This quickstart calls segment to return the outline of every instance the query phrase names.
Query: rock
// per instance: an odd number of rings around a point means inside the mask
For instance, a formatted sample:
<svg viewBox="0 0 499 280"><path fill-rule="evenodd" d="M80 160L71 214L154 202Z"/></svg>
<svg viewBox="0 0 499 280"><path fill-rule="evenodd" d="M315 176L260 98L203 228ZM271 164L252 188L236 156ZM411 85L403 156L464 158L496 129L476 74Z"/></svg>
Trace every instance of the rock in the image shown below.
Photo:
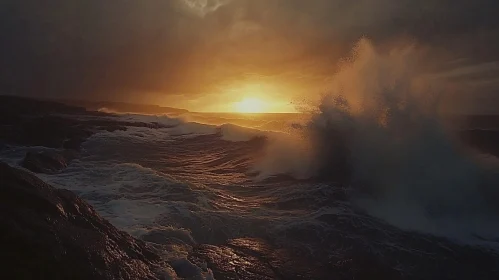
<svg viewBox="0 0 499 280"><path fill-rule="evenodd" d="M190 257L192 262L199 263L206 261L209 268L211 268L216 279L278 279L280 278L274 267L271 266L266 259L258 256L255 251L249 250L244 251L242 249L224 245L218 246L205 244L197 247ZM263 243L260 239L253 244L256 245Z"/></svg>
<svg viewBox="0 0 499 280"><path fill-rule="evenodd" d="M8 279L160 279L160 275L171 268L163 262L156 252L145 243L117 229L97 214L92 207L68 190L55 189L33 175L0 162L0 245L2 249L0 260L3 275L9 275Z"/></svg>
<svg viewBox="0 0 499 280"><path fill-rule="evenodd" d="M251 238L242 238L229 241L226 245L217 246L213 245L199 245L191 256L191 261L199 264L206 260L208 266L213 272L216 279L400 279L400 275L394 270L373 259L361 258L347 259L339 263L328 263L324 260L313 259L284 248L271 245L266 240Z"/></svg>
<svg viewBox="0 0 499 280"><path fill-rule="evenodd" d="M338 279L409 279L402 276L400 272L384 263L375 256L366 252L358 252L342 259L330 258L326 256L313 256L277 246L271 244L267 241L255 238L241 238L228 241L226 245L200 245L196 247L190 257L191 262L201 265L203 261L207 263L207 267L212 270L216 279Z"/></svg>
<svg viewBox="0 0 499 280"><path fill-rule="evenodd" d="M21 164L25 168L36 173L42 173L51 174L56 173L62 170L67 167L69 160L61 153L55 152L44 151L40 152L27 152L26 155Z"/></svg>
<svg viewBox="0 0 499 280"><path fill-rule="evenodd" d="M158 122L146 122L124 121L114 115L98 112L91 112L79 107L74 107L55 102L10 96L4 96L0 95L0 140L7 144L27 146L41 146L50 148L80 150L82 143L86 141L92 135L100 131L106 131L110 132L127 130L127 127L141 127L153 129L167 128L177 126L175 122L170 125L166 125Z"/></svg>
<svg viewBox="0 0 499 280"><path fill-rule="evenodd" d="M0 129L0 138L14 144L29 146L42 146L52 148L59 148L63 147L64 143L68 141L72 141L80 144L93 134L89 127L82 124L78 121L57 116L50 116L35 117L26 116L21 121L17 121ZM71 148L79 149L79 144Z"/></svg>
<svg viewBox="0 0 499 280"><path fill-rule="evenodd" d="M106 111L126 113L151 114L158 115L170 114L174 114L178 115L189 112L188 110L170 107L166 107L162 106L145 104L137 104L122 102L104 101L94 101L72 100L60 100L61 103L67 104L73 106L85 107L89 110L100 111Z"/></svg>
<svg viewBox="0 0 499 280"><path fill-rule="evenodd" d="M82 107L65 105L59 102L31 98L18 96L0 95L0 107L1 111L0 114L5 113L10 115L19 114L44 114L48 113L69 114L76 114L78 115L88 113L86 109Z"/></svg>

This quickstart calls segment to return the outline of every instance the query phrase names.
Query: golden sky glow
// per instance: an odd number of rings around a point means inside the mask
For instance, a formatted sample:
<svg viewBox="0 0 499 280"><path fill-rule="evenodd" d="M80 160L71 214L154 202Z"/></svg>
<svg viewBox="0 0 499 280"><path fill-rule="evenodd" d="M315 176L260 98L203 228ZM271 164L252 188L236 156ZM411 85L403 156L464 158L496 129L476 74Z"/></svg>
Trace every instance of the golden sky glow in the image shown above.
<svg viewBox="0 0 499 280"><path fill-rule="evenodd" d="M44 5L32 0L19 0L10 2L0 13L7 32L3 32L0 56L0 89L7 93L51 98L118 101L183 108L193 111L212 112L234 112L234 104L248 98L260 99L266 106L265 112L294 112L294 107L290 103L316 101L330 88L333 76L340 70L336 65L349 55L352 47L362 37L369 38L384 53L400 43L411 43L421 53L417 60L418 72L427 75L436 74L435 79L452 87L444 104L461 103L465 107L497 111L499 84L497 80L499 68L499 19L494 12L499 6L498 0L468 1L464 0L446 1L424 0L417 1L385 0L372 1L318 0L235 0L72 1L54 0L54 5Z"/></svg>
<svg viewBox="0 0 499 280"><path fill-rule="evenodd" d="M221 112L244 113L284 113L297 112L289 100L285 98L275 97L271 95L261 96L263 95L245 95L235 95L224 98L213 98L213 101L208 101L210 97L202 97L200 102L195 102L201 104L194 107L200 112Z"/></svg>
<svg viewBox="0 0 499 280"><path fill-rule="evenodd" d="M233 104L234 110L235 112L242 113L263 113L268 112L268 103L260 99L256 98L246 98L242 100Z"/></svg>
<svg viewBox="0 0 499 280"><path fill-rule="evenodd" d="M260 82L242 81L236 81L238 82L229 83L217 89L195 97L188 100L183 100L179 97L176 101L179 107L186 108L192 111L199 112L220 112L243 113L292 113L297 112L293 103L297 96L292 94L292 90L283 83ZM176 100L163 99L156 102L160 104L170 104Z"/></svg>

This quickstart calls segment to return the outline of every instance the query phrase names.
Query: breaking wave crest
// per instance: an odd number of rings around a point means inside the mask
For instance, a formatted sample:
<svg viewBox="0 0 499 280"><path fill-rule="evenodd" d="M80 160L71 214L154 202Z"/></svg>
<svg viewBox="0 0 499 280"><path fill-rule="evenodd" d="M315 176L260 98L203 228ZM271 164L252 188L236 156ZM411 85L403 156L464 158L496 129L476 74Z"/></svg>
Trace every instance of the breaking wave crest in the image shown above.
<svg viewBox="0 0 499 280"><path fill-rule="evenodd" d="M254 168L266 176L287 173L299 178L312 177L338 182L354 189L356 203L370 213L402 228L446 235L479 235L483 238L495 238L499 225L494 221L498 215L497 207L492 203L497 197L498 173L483 164L480 158L466 151L451 137L438 117L439 94L429 88L414 70L415 53L411 47L395 49L387 53L379 53L367 39L358 42L351 58L344 61L334 78L328 95L324 95L312 118L308 124L299 128L293 140L300 144L301 148L282 151L283 144L276 145L282 150L268 149L266 158Z"/></svg>

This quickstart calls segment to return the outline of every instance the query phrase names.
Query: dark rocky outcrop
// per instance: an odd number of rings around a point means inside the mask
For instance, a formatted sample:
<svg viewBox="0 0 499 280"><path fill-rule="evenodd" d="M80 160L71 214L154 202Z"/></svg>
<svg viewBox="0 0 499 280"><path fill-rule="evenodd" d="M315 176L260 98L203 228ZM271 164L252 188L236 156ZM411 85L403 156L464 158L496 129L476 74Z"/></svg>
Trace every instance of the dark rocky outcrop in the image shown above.
<svg viewBox="0 0 499 280"><path fill-rule="evenodd" d="M9 166L0 162L0 237L2 276L10 275L6 279L159 279L162 269L167 267L153 250L144 243L117 229L97 214L92 207L68 190L55 189L27 172Z"/></svg>
<svg viewBox="0 0 499 280"><path fill-rule="evenodd" d="M0 95L0 106L2 109L0 112L0 116L26 115L45 114L57 113L58 114L83 114L88 113L86 109L82 106L73 106L47 100L43 100L25 97L6 95Z"/></svg>
<svg viewBox="0 0 499 280"><path fill-rule="evenodd" d="M0 96L0 151L7 145L40 146L61 150L57 152L28 153L23 161L22 166L36 173L55 173L65 168L81 149L82 145L89 137L98 132L103 131L113 132L119 130L123 131L130 127L142 127L154 129L165 128L165 125L154 122L150 123L142 122L124 121L111 114L88 111L84 108L76 107L46 100L40 100L11 96Z"/></svg>
<svg viewBox="0 0 499 280"><path fill-rule="evenodd" d="M274 246L265 240L253 238L232 239L225 245L218 246L212 245L201 245L196 248L190 258L193 263L202 263L206 261L208 266L213 272L216 279L315 279L401 279L401 275L395 270L381 263L374 258L363 260L359 258L347 258L341 261L325 263L298 253L291 250Z"/></svg>
<svg viewBox="0 0 499 280"><path fill-rule="evenodd" d="M32 152L27 152L26 155L21 164L25 168L36 173L42 173L51 174L56 173L62 170L67 167L69 161L76 157L77 153L70 150L67 150L63 152L50 151Z"/></svg>
<svg viewBox="0 0 499 280"><path fill-rule="evenodd" d="M9 144L31 146L42 146L52 148L59 148L79 150L82 144L89 137L95 133L101 131L107 131L111 132L119 130L126 130L128 126L133 127L143 127L155 129L168 127L162 124L154 122L150 123L142 122L124 121L114 117L114 115L98 112L87 111L83 108L70 106L51 101L30 99L12 96L0 96L0 139Z"/></svg>
<svg viewBox="0 0 499 280"><path fill-rule="evenodd" d="M369 239L361 246L352 241L359 237L353 229L348 236L324 240L323 249L311 243L310 248L314 248L314 252L278 245L267 239L253 238L241 238L230 240L226 243L221 245L204 244L197 246L189 257L190 261L200 266L206 263L207 268L211 269L216 279L283 279L287 280L316 279L402 279L406 280L427 279L498 279L499 272L497 268L499 264L499 260L496 253L478 248L459 245L439 238L411 233L405 234L409 240L399 247L391 247L385 245L394 245L398 243L388 243L376 250L377 240ZM319 241L312 234L307 237L303 234L303 238L313 243Z"/></svg>
<svg viewBox="0 0 499 280"><path fill-rule="evenodd" d="M64 104L81 107L85 107L86 109L91 110L97 111L102 109L110 111L120 112L127 113L150 114L181 114L190 112L184 109L175 108L156 105L146 104L136 104L123 102L99 101L68 100L57 100Z"/></svg>
<svg viewBox="0 0 499 280"><path fill-rule="evenodd" d="M18 116L17 120L7 124L0 128L0 138L9 143L28 146L42 146L52 148L62 148L67 141L75 141L81 143L94 133L91 128L76 120L71 119L58 116L47 115L39 116L27 115ZM75 148L79 148L78 144Z"/></svg>

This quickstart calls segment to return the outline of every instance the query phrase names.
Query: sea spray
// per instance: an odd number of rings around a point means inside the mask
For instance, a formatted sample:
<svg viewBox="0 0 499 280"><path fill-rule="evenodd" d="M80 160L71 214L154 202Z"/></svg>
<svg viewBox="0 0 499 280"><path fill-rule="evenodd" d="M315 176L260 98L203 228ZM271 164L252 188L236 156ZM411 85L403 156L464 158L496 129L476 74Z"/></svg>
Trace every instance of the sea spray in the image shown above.
<svg viewBox="0 0 499 280"><path fill-rule="evenodd" d="M268 151L264 163L257 163L255 168L268 176L278 173L287 173L300 178L313 177L341 184L346 188L351 188L356 195L353 200L372 215L379 217L401 228L424 231L458 238L479 235L483 238L495 238L499 223L494 222L497 216L494 205L490 205L490 194L495 192L498 180L494 171L484 169L480 163L461 148L441 123L438 116L439 92L432 89L416 71L417 54L413 46L397 48L385 53L378 52L369 40L362 39L357 44L351 57L342 61L338 72L334 77L328 94L323 96L309 123L297 129L294 139L300 139L301 147L282 151L285 144L272 144L280 148L278 152Z"/></svg>

